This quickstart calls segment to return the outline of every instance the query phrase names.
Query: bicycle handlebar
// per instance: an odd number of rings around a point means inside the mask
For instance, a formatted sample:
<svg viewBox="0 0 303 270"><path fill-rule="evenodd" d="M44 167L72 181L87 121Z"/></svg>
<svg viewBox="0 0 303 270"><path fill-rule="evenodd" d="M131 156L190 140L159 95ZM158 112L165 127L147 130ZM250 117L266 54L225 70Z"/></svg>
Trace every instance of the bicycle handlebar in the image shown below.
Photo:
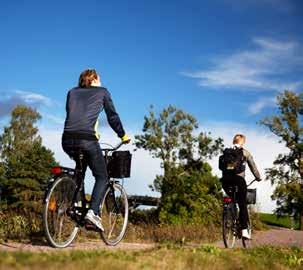
<svg viewBox="0 0 303 270"><path fill-rule="evenodd" d="M129 142L124 142L122 141L115 146L111 148L107 148L101 149L102 151L109 152L115 151L119 149L123 144L127 144Z"/></svg>
<svg viewBox="0 0 303 270"><path fill-rule="evenodd" d="M256 178L250 182L247 186L248 187L254 183L254 182L258 181L259 182L257 178Z"/></svg>

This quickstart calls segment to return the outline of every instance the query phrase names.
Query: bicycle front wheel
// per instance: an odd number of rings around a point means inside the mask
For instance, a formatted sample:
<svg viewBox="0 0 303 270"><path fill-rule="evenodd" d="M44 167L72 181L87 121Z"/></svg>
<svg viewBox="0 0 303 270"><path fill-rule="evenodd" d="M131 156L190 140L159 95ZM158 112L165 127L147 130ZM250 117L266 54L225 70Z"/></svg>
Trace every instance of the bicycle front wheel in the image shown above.
<svg viewBox="0 0 303 270"><path fill-rule="evenodd" d="M118 244L123 238L125 234L127 226L128 220L128 202L127 195L124 189L120 184L116 183L111 183L108 188L106 192L103 200L101 204L100 215L101 215L102 223L104 230L101 234L102 238L107 245L113 246Z"/></svg>
<svg viewBox="0 0 303 270"><path fill-rule="evenodd" d="M45 235L48 242L51 246L58 248L62 248L66 247L71 244L76 236L79 229L74 221L68 215L68 211L72 206L73 197L76 189L76 185L74 180L70 177L66 176L63 176L56 179L53 184L50 188L46 196L43 212L43 220Z"/></svg>
<svg viewBox="0 0 303 270"><path fill-rule="evenodd" d="M226 248L233 248L235 244L236 238L236 234L235 225L236 227L235 221L232 210L233 210L231 205L229 205L223 210L222 225L222 231L223 241Z"/></svg>

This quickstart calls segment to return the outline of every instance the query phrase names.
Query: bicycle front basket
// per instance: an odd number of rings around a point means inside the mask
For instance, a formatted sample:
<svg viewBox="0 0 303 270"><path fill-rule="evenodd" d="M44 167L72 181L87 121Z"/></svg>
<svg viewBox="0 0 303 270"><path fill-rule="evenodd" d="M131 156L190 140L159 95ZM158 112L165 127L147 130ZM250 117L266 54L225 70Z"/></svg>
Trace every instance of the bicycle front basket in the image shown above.
<svg viewBox="0 0 303 270"><path fill-rule="evenodd" d="M129 151L115 151L110 158L107 167L109 177L114 178L126 178L130 177L131 167L131 158L132 156Z"/></svg>
<svg viewBox="0 0 303 270"><path fill-rule="evenodd" d="M247 204L256 204L256 189L247 189Z"/></svg>

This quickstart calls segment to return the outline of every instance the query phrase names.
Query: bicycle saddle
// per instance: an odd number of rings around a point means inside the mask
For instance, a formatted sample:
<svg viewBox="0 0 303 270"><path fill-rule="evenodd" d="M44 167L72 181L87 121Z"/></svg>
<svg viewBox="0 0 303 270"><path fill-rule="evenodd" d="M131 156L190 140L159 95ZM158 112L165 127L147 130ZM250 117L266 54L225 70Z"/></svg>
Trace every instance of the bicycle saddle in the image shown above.
<svg viewBox="0 0 303 270"><path fill-rule="evenodd" d="M227 191L231 193L238 192L238 186L228 186L227 189Z"/></svg>
<svg viewBox="0 0 303 270"><path fill-rule="evenodd" d="M74 151L71 156L71 158L75 161L83 160L85 154L84 154L82 150L76 150L78 151Z"/></svg>

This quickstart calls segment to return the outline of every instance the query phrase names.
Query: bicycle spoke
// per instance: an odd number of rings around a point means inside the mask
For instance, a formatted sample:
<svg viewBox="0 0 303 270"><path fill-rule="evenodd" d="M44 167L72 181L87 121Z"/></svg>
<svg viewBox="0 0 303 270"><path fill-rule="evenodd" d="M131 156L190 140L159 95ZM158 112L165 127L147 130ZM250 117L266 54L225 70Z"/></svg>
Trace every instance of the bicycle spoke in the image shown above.
<svg viewBox="0 0 303 270"><path fill-rule="evenodd" d="M122 186L118 184L113 184L113 186L108 189L106 193L105 197L101 206L101 215L102 223L104 226L105 231L101 235L105 242L109 245L115 245L121 241L124 235L126 229L128 216L128 205L127 196Z"/></svg>
<svg viewBox="0 0 303 270"><path fill-rule="evenodd" d="M52 246L57 247L64 247L70 244L76 235L78 229L74 221L68 216L66 212L68 208L72 205L72 201L76 186L72 178L66 177L62 177L57 180L54 183L48 194L48 199L44 211L44 224L46 236L48 241Z"/></svg>
<svg viewBox="0 0 303 270"><path fill-rule="evenodd" d="M117 218L115 218L115 222L114 220L113 225L111 221L110 228L111 228L109 232L108 238L110 238L115 227ZM110 216L110 222L112 219L112 215L115 213L111 213ZM117 216L116 214L115 216Z"/></svg>

